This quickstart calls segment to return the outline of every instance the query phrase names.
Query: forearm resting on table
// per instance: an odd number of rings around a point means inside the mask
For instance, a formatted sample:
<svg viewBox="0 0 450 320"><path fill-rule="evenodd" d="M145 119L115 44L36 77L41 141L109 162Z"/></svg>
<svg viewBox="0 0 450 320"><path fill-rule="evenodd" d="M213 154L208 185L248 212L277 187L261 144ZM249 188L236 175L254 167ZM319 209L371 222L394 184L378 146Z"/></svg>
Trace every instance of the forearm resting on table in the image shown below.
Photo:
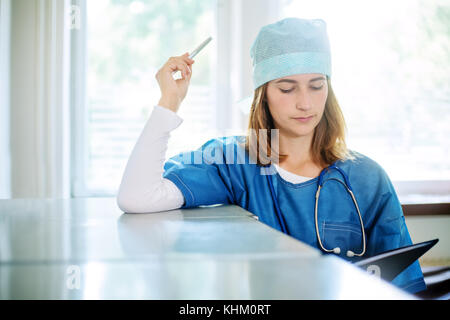
<svg viewBox="0 0 450 320"><path fill-rule="evenodd" d="M156 105L154 108L128 160L117 195L117 204L122 211L130 213L141 213L163 211L180 208L184 202L184 198L181 192L172 181L163 178L165 155L171 131L178 127L183 121L175 112L163 106Z"/></svg>

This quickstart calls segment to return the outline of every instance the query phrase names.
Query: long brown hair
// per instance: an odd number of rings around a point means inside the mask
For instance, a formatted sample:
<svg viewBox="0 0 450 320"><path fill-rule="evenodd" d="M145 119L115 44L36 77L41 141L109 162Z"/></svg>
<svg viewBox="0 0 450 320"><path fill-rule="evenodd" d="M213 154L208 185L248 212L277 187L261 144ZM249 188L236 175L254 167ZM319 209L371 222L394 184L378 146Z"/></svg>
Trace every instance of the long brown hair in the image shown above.
<svg viewBox="0 0 450 320"><path fill-rule="evenodd" d="M325 167L337 160L342 159L355 159L347 148L345 140L346 124L340 107L332 89L330 81L327 75L328 94L323 115L320 121L314 130L314 133L311 146L311 155L313 162L321 166ZM257 164L263 166L273 162L281 162L286 159L288 155L276 153L277 148L272 148L270 134L262 135L258 134L262 130L269 132L275 128L273 119L268 108L267 97L267 89L269 82L259 87L254 91L254 95L249 117L249 123L244 147ZM267 137L266 139L260 137Z"/></svg>

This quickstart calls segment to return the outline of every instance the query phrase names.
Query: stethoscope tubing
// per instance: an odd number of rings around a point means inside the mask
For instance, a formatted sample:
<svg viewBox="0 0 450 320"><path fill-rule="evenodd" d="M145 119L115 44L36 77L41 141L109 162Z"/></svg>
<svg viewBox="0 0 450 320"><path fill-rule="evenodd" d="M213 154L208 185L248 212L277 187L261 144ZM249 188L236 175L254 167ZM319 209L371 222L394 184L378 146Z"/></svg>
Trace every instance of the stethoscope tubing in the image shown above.
<svg viewBox="0 0 450 320"><path fill-rule="evenodd" d="M366 250L366 243L364 226L362 218L359 207L351 187L350 182L343 170L336 166L336 162L328 167L322 170L319 176L318 181L318 187L315 196L315 209L314 216L316 233L319 245L323 251L330 253L333 252L339 255L340 251L340 248L326 249L323 244L320 237L320 232L318 226L318 202L320 194L321 189L325 181L324 176L325 172L335 168L342 176L344 178L345 184L341 181L337 179L332 179L341 183L346 189L350 195L357 211L361 229L362 235L362 239L363 247L360 253L356 254L351 251L347 251L347 256L351 257L356 256L361 256L365 254ZM274 189L270 174L267 174L271 195L275 206L277 217L281 227L281 229L284 233L288 234L285 222L280 209ZM266 170L267 173L267 167Z"/></svg>

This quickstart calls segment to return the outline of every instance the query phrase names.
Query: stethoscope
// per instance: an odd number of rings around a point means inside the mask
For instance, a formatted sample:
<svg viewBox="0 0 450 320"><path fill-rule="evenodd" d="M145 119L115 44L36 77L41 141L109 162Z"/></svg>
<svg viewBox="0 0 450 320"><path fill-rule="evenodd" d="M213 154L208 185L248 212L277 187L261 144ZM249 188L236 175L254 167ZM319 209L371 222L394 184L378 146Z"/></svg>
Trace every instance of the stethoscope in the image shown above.
<svg viewBox="0 0 450 320"><path fill-rule="evenodd" d="M354 204L357 211L360 223L362 235L362 241L363 247L360 253L355 253L349 249L346 253L347 257L359 256L363 256L366 251L366 244L364 226L360 211L355 197L352 190L349 180L347 176L342 169L336 166L336 161L328 167L322 170L319 176L318 181L318 186L315 197L315 225L316 233L319 245L322 250L328 253L332 252L338 255L340 254L341 250L338 246L332 249L326 249L322 243L320 236L318 225L318 204L320 192L323 185L326 181L331 180L335 180L341 183L346 189L352 198ZM288 234L284 220L282 216L274 189L271 174L267 174L271 194L274 201L276 211L281 228L284 233ZM345 185L341 180L334 178L324 180L324 176L326 172L330 171L331 169L335 169L344 177Z"/></svg>

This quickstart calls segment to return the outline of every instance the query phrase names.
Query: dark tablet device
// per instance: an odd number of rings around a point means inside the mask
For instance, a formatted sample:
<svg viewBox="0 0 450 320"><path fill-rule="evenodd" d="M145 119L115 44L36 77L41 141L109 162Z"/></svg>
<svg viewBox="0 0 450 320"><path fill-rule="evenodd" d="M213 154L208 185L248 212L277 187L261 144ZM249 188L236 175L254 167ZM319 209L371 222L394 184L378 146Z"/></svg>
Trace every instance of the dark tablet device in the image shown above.
<svg viewBox="0 0 450 320"><path fill-rule="evenodd" d="M399 274L409 266L431 248L439 241L439 238L427 241L400 248L387 251L369 258L363 259L353 264L387 281L391 281Z"/></svg>

